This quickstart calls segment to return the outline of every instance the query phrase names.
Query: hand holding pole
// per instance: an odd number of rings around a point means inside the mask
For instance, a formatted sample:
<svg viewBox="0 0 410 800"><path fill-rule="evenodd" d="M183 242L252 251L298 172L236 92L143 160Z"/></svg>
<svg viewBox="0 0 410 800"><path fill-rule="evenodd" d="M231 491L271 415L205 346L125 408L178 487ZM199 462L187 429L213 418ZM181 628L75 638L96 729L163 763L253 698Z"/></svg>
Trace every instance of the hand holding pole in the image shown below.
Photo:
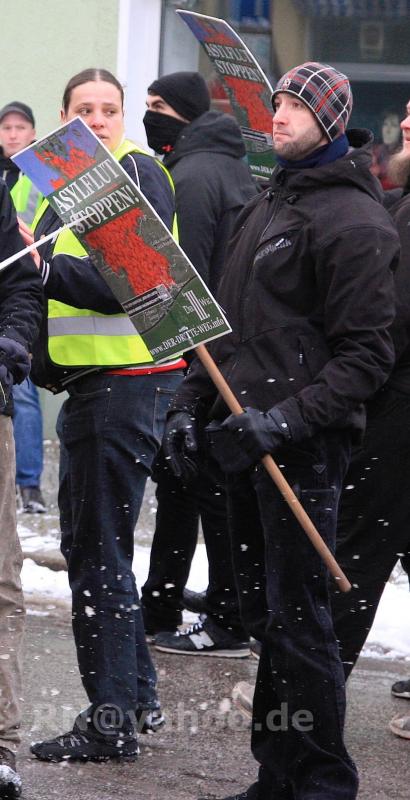
<svg viewBox="0 0 410 800"><path fill-rule="evenodd" d="M261 460L265 468L286 501L318 553L343 592L349 592L352 586L301 504L270 454L265 454ZM212 358L205 345L201 344L196 347L195 351L231 412L238 415L244 413L243 409Z"/></svg>

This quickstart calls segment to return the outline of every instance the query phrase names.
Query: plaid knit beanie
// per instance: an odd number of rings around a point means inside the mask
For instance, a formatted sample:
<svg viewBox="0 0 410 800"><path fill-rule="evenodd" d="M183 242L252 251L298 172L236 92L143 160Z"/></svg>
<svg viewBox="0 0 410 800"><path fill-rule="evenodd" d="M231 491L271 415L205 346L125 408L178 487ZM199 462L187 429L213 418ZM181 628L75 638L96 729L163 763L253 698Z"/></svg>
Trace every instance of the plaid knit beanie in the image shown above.
<svg viewBox="0 0 410 800"><path fill-rule="evenodd" d="M210 95L204 78L197 72L176 72L161 77L153 82L148 88L148 93L154 95L158 95L174 109L179 114L190 122L210 109Z"/></svg>
<svg viewBox="0 0 410 800"><path fill-rule="evenodd" d="M331 142L344 133L351 114L353 101L350 84L347 76L330 66L315 62L307 62L290 70L281 77L276 86L272 96L272 105L276 95L280 92L285 92L296 96L305 103L315 116L318 122Z"/></svg>

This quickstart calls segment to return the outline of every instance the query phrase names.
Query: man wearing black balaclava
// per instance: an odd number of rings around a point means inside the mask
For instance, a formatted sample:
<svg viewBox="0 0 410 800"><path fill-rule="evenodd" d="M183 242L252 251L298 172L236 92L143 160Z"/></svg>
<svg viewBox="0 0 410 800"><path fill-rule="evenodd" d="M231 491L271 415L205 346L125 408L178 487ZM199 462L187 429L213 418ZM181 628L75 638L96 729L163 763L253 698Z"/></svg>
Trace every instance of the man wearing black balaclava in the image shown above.
<svg viewBox="0 0 410 800"><path fill-rule="evenodd" d="M245 149L239 128L233 117L210 110L210 95L205 81L198 72L178 72L161 77L149 86L146 101L148 109L143 120L149 146L164 158L163 162L171 172L175 184L177 209L181 245L204 280L215 291L222 267L225 249L234 218L243 205L255 194L256 188L247 165L244 161Z"/></svg>
<svg viewBox="0 0 410 800"><path fill-rule="evenodd" d="M161 155L166 155L174 149L178 136L185 126L210 110L210 95L205 81L199 73L193 72L180 72L167 75L155 81L148 87L147 110L144 120L149 146Z"/></svg>
<svg viewBox="0 0 410 800"><path fill-rule="evenodd" d="M195 653L241 657L249 654L249 641L239 620L238 602L232 570L226 518L225 496L219 467L204 453L200 453L201 473L190 474L182 463L180 479L175 478L166 462L160 460L156 472L158 506L148 579L141 592L146 632L154 635L158 649L184 654ZM223 267L225 252L235 217L257 190L244 159L245 149L238 125L231 116L210 110L210 95L205 81L198 72L178 72L161 77L149 86L144 121L149 146L164 157L163 162L170 171L175 185L180 244L211 291L215 292ZM199 515L201 519L209 563L209 586L204 596L184 590L197 540ZM184 634L175 634L182 620L181 611L184 606L207 613L207 617Z"/></svg>

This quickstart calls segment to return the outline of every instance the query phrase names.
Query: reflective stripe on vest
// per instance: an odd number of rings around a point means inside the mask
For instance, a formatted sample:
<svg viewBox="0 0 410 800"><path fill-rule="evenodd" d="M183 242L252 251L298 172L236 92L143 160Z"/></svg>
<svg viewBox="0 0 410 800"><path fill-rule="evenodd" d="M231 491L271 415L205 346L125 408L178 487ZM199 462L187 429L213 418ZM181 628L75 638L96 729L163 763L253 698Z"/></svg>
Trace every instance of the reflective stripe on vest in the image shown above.
<svg viewBox="0 0 410 800"><path fill-rule="evenodd" d="M36 212L41 204L42 200L42 196L38 190L27 176L21 174L12 188L10 192L16 212L21 219L29 225L33 222Z"/></svg>
<svg viewBox="0 0 410 800"><path fill-rule="evenodd" d="M137 333L128 316L124 313L106 315L87 309L80 309L55 300L48 300L48 346L49 356L53 363L60 366L76 368L87 366L114 367L139 366L143 364L152 364L154 360L142 339ZM80 258L87 257L87 252L71 230L64 230L57 238L53 248L53 255L64 254ZM133 152L149 155L126 139L113 154L118 160ZM48 206L48 202L44 201L35 218L33 225L35 229ZM156 163L165 171L173 188L173 183L168 171L157 161Z"/></svg>

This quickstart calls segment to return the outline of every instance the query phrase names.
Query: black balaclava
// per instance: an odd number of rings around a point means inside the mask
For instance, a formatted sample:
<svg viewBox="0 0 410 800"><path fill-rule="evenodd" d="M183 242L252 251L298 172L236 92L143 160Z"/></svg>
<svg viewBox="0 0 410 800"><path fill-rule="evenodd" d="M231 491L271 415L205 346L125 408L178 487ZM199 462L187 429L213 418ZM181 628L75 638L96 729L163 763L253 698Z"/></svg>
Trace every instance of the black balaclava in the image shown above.
<svg viewBox="0 0 410 800"><path fill-rule="evenodd" d="M149 147L159 154L166 155L173 150L177 139L181 131L185 128L188 123L166 114L149 110L144 114L143 122Z"/></svg>
<svg viewBox="0 0 410 800"><path fill-rule="evenodd" d="M185 121L179 120L169 115L158 112L147 111L143 120L149 146L158 153L165 154L171 152L182 129L190 122L210 109L210 95L205 81L198 72L176 72L162 77L154 81L148 88L148 93L152 95L158 95L179 114L183 117Z"/></svg>

